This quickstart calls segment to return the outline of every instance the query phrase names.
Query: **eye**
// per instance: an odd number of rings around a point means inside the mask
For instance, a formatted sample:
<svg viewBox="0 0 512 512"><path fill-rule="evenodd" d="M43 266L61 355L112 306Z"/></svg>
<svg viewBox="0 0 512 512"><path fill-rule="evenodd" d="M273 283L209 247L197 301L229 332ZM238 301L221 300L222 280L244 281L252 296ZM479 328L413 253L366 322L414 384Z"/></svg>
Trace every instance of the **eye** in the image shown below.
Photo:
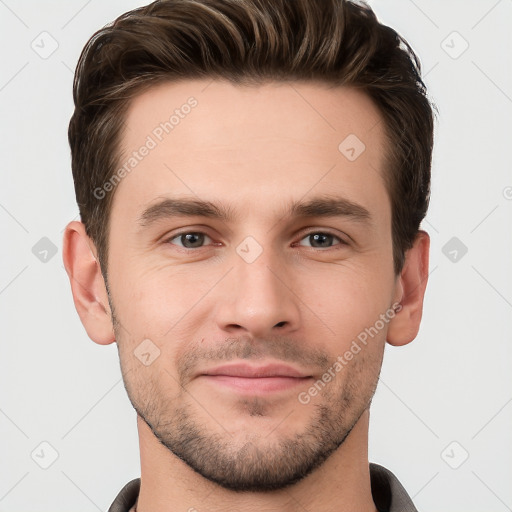
<svg viewBox="0 0 512 512"><path fill-rule="evenodd" d="M310 243L309 247L318 248L329 248L333 246L333 241L337 239L340 243L336 245L347 245L347 243L339 237L335 235L328 232L320 231L312 232L308 234L300 240L308 240Z"/></svg>
<svg viewBox="0 0 512 512"><path fill-rule="evenodd" d="M186 249L190 249L201 248L206 238L211 241L210 237L203 232L183 232L179 234L175 235L167 240L168 243L172 243ZM174 243L173 240L179 240L180 243Z"/></svg>
<svg viewBox="0 0 512 512"><path fill-rule="evenodd" d="M315 232L311 232L301 239L301 241L306 240L310 243L305 245L299 242L298 245L311 247L317 249L328 249L337 245L342 246L348 245L343 239L338 236L328 232L322 231L317 231ZM167 240L166 243L170 243L186 249L198 249L203 247L208 238L211 243L212 239L204 233L199 231L189 231L176 234ZM338 243L334 243L337 239Z"/></svg>

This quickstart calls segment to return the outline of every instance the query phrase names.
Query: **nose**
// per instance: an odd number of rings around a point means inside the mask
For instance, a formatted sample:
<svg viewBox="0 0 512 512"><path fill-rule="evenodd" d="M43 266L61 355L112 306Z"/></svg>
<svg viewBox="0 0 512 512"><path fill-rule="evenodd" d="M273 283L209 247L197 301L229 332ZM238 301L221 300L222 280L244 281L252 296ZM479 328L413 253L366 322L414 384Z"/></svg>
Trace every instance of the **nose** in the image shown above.
<svg viewBox="0 0 512 512"><path fill-rule="evenodd" d="M294 282L293 269L274 252L269 249L263 251L261 255L254 261L250 263L235 254L233 261L234 267L219 291L220 296L217 305L217 321L219 329L234 335L248 334L256 338L262 338L274 334L288 334L298 329L300 322L300 301L294 290Z"/></svg>

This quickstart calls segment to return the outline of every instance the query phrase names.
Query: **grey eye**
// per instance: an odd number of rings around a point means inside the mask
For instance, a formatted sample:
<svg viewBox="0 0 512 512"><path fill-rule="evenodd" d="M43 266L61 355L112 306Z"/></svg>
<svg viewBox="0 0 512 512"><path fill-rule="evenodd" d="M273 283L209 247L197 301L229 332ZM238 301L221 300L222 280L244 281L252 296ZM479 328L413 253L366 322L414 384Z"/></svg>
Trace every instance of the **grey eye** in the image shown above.
<svg viewBox="0 0 512 512"><path fill-rule="evenodd" d="M189 249L200 248L204 243L206 238L210 239L206 234L199 232L188 232L186 233L182 233L177 235L170 240L171 243L176 240L179 240L180 243L176 243L176 245Z"/></svg>

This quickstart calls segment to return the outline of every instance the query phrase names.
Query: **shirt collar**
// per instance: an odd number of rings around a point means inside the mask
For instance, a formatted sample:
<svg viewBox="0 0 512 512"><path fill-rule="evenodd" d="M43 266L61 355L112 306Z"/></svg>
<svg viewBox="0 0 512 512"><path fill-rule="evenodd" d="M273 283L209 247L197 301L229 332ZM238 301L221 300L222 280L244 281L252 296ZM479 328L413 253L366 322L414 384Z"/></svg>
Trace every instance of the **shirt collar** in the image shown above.
<svg viewBox="0 0 512 512"><path fill-rule="evenodd" d="M375 504L380 512L418 512L407 492L395 475L390 471L384 467L374 463L369 464L372 495ZM132 480L124 486L115 499L108 511L109 512L131 512L138 498L140 487L140 477Z"/></svg>

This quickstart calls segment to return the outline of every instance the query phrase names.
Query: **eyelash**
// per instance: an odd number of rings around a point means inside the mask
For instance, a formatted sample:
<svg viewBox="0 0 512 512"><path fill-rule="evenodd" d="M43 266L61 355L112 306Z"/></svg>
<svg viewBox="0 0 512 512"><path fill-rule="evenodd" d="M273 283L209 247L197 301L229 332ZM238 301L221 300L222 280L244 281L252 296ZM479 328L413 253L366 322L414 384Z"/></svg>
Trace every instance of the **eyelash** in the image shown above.
<svg viewBox="0 0 512 512"><path fill-rule="evenodd" d="M344 246L348 246L349 244L339 236L333 233L328 230L315 230L304 234L300 240L301 241L310 236L315 234L319 234L331 236L339 241L338 247L335 246L331 247L323 248L309 247L316 251L325 252L331 250L335 250L340 248ZM172 243L172 239L173 240L187 234L195 234L204 235L211 239L205 232L199 230L197 231L183 231L175 234L165 240L165 243L168 243L172 245L176 245ZM192 248L188 248L181 246L177 245L178 248L186 252L191 251L197 251L205 247Z"/></svg>

